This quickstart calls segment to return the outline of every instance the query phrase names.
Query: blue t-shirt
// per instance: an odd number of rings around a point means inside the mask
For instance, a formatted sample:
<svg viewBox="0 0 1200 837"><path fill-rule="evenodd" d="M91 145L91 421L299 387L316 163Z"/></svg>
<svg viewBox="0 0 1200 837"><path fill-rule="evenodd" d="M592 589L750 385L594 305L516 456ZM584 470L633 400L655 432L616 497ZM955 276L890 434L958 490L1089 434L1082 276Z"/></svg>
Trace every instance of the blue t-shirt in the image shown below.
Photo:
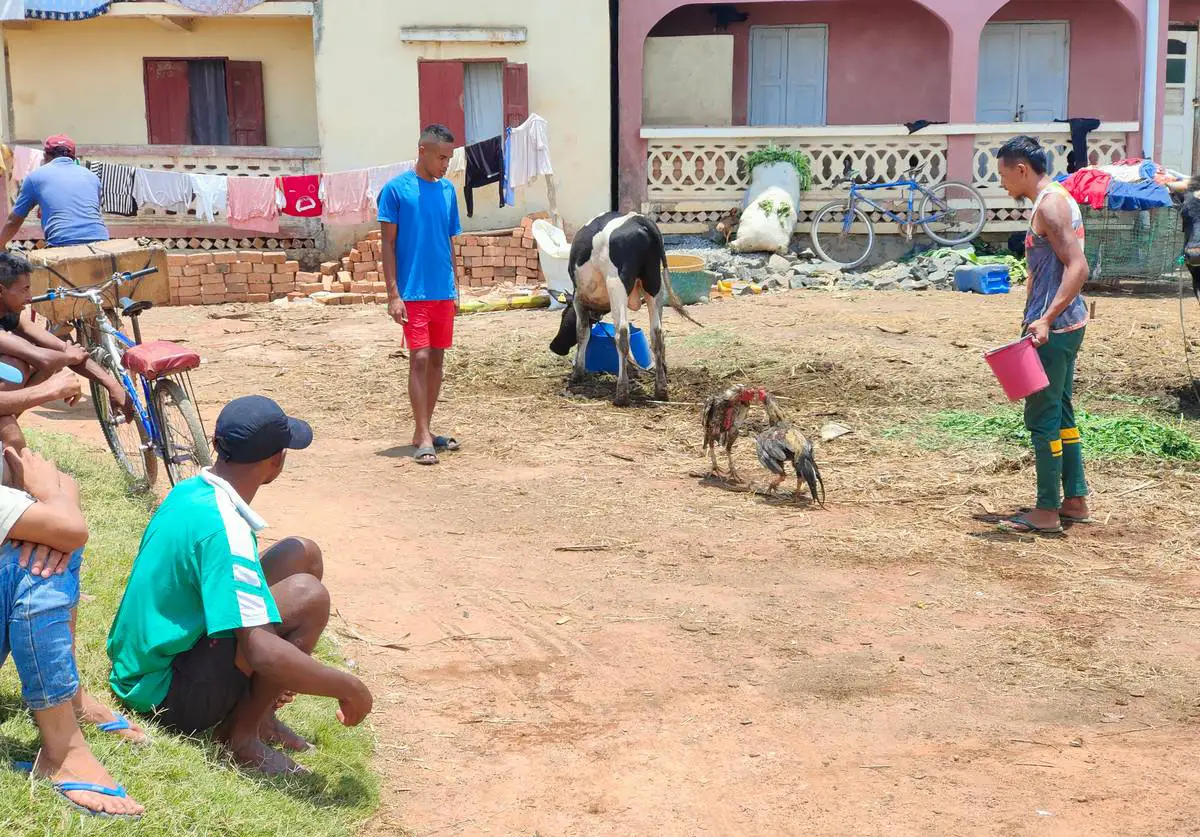
<svg viewBox="0 0 1200 837"><path fill-rule="evenodd" d="M101 182L95 174L71 159L59 157L31 172L25 180L13 208L13 214L26 217L36 205L40 207L43 234L48 246L57 247L109 240L109 235L101 214Z"/></svg>
<svg viewBox="0 0 1200 837"><path fill-rule="evenodd" d="M405 301L429 301L453 299L457 297L451 239L462 232L455 187L449 180L427 181L411 170L393 179L383 187L378 200L378 218L381 223L397 224L396 256L397 288L401 299Z"/></svg>

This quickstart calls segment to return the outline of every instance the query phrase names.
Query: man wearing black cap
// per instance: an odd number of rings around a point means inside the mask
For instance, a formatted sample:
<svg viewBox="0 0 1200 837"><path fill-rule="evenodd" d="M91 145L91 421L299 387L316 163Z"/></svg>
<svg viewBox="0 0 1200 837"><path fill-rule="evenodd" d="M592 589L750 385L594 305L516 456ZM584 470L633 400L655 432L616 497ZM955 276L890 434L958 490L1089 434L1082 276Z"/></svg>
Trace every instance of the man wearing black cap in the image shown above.
<svg viewBox="0 0 1200 837"><path fill-rule="evenodd" d="M164 726L188 735L215 728L217 737L243 765L273 776L303 770L269 743L300 751L311 746L275 718L275 708L296 692L338 699L337 719L350 727L358 724L372 708L372 695L358 678L315 661L310 655L328 621L331 599L321 580L324 568L317 544L298 538L286 538L259 555L256 534L267 525L249 506L260 488L274 481L282 471L288 450L306 449L313 440L309 424L287 416L272 399L249 395L229 403L219 415L214 434L217 464L173 489L153 517L145 533L125 593L109 635L107 649L113 666L109 685L130 709L155 715Z"/></svg>

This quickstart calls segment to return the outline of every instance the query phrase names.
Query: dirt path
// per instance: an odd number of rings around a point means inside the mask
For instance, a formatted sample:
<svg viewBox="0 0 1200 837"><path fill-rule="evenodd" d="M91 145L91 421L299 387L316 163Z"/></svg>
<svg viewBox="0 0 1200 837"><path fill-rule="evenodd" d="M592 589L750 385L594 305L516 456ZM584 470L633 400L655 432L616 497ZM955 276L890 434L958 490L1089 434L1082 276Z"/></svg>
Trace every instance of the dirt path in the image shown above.
<svg viewBox="0 0 1200 837"><path fill-rule="evenodd" d="M1200 737L1196 470L1148 464L1098 466L1092 474L1101 524L1056 541L996 540L983 516L1024 502L1033 486L1028 464L993 449L927 450L886 430L943 407L985 409L996 396L976 350L1002 342L1018 316L1017 299L873 294L852 298L794 294L697 308L704 332L670 319L673 405L616 411L601 400L559 396L564 366L543 349L556 325L544 312L464 318L438 430L459 436L466 451L421 470L400 454L410 435L396 331L377 309L172 310L151 313L145 333L188 340L210 360L195 377L208 426L228 396L262 391L315 423L318 445L289 459L287 473L256 502L277 536L305 533L323 544L342 643L373 686L385 805L370 834L719 835L1194 834L1200 781L1193 754ZM836 418L856 432L818 449L830 499L828 510L732 492L703 482L697 398L741 376L783 392L807 428ZM1139 396L1150 410L1183 379L1170 301L1102 300L1081 375L1088 395ZM43 409L31 421L100 442L85 406L66 413ZM746 473L758 475L746 442L738 449Z"/></svg>

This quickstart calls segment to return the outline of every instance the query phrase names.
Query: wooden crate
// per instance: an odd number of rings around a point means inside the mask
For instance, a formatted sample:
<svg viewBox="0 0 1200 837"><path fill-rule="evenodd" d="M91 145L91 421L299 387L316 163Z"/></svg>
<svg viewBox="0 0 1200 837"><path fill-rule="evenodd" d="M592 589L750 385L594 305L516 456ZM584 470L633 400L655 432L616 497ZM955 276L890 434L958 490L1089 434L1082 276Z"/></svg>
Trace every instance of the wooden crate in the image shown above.
<svg viewBox="0 0 1200 837"><path fill-rule="evenodd" d="M112 287L106 295L108 307L116 307L118 295L159 304L169 304L170 298L165 249L158 245L142 246L132 239L119 239L105 242L32 251L27 255L34 268L31 280L33 296L37 296L59 287L76 288L98 285L106 281L116 272L132 272L155 266L159 271L118 289ZM51 322L62 323L78 319L92 319L96 314L94 307L85 300L65 299L34 305L34 310Z"/></svg>

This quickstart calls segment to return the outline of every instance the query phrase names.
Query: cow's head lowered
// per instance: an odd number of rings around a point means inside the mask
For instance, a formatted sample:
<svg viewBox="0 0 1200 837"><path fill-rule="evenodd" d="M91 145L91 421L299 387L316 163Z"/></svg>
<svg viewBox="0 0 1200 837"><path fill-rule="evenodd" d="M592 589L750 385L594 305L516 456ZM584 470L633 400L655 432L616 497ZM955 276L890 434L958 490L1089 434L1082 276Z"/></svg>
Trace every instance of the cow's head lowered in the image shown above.
<svg viewBox="0 0 1200 837"><path fill-rule="evenodd" d="M1184 194L1181 211L1185 241L1184 250L1184 259L1193 279L1193 287L1196 297L1200 301L1200 198L1197 194L1200 190L1200 176L1193 176L1190 181Z"/></svg>
<svg viewBox="0 0 1200 837"><path fill-rule="evenodd" d="M577 330L578 326L577 317L573 303L573 296L565 293L558 301L566 303L566 307L563 311L559 331L550 344L550 350L554 353L564 357L568 355L571 348L577 345L578 335Z"/></svg>

